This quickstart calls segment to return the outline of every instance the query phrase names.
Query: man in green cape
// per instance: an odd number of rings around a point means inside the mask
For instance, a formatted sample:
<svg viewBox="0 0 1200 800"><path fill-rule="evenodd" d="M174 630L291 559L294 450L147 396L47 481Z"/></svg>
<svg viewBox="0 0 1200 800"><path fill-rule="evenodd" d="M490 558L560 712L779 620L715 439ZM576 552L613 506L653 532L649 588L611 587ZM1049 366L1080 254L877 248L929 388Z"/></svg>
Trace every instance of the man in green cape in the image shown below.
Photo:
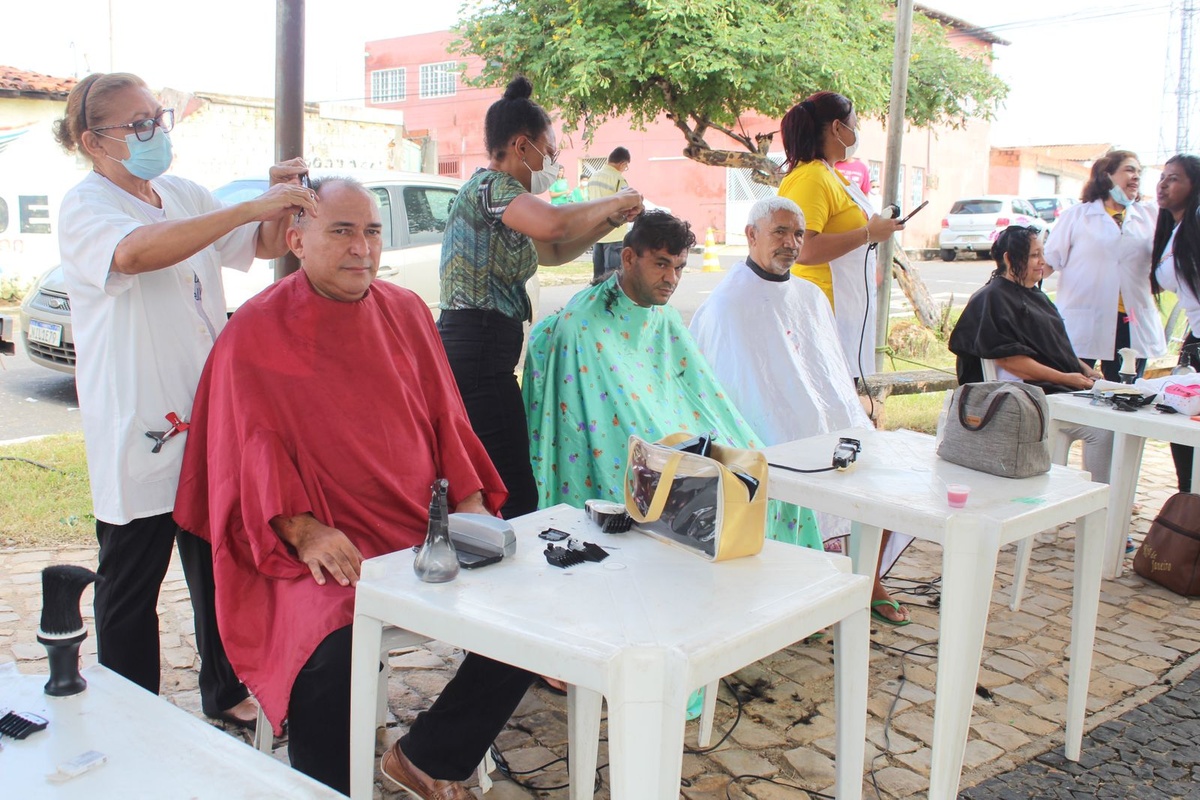
<svg viewBox="0 0 1200 800"><path fill-rule="evenodd" d="M623 503L628 438L632 433L650 442L679 431L710 437L714 443L741 448L759 448L763 443L741 416L698 349L677 311L666 304L677 286L695 237L687 223L661 210L642 213L626 236L620 269L600 283L575 295L561 311L546 318L531 331L522 386L529 421L531 457L542 508L563 502L581 508L589 498ZM772 501L769 508L767 533L771 538L821 549L821 539L810 511Z"/></svg>

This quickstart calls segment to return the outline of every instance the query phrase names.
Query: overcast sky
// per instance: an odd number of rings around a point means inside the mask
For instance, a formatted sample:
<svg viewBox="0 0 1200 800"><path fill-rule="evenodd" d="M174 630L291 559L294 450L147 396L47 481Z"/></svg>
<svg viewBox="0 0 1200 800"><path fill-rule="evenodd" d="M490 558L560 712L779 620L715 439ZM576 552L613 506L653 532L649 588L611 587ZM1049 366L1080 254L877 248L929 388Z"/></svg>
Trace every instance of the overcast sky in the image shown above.
<svg viewBox="0 0 1200 800"><path fill-rule="evenodd" d="M1169 0L926 0L926 5L992 30L1013 44L997 48L996 71L1010 84L1011 94L992 127L993 145L1106 142L1133 148L1150 164L1174 152L1175 86L1178 61L1178 17L1172 20ZM153 86L267 97L274 91L275 3L268 0L207 0L199 4L174 0L41 0L37 2L7 3L0 32L0 64L62 76L114 69L137 72ZM363 91L364 41L444 29L455 22L457 0L310 0L307 5L306 99L361 102ZM1200 57L1193 65L1193 150L1200 148Z"/></svg>

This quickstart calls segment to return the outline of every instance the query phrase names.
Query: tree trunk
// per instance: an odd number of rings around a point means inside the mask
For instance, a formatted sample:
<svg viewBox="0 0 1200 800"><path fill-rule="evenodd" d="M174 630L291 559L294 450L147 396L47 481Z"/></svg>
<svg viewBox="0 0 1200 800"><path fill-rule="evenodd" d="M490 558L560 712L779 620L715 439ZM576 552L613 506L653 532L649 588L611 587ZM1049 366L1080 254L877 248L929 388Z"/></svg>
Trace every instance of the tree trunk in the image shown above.
<svg viewBox="0 0 1200 800"><path fill-rule="evenodd" d="M917 319L921 325L942 335L948 332L941 330L942 324L941 310L935 305L915 265L910 262L903 248L896 247L893 261L893 277L898 283L915 312Z"/></svg>
<svg viewBox="0 0 1200 800"><path fill-rule="evenodd" d="M699 163L709 166L752 170L754 181L777 187L783 177L778 174L775 164L763 156L748 152L720 150L691 146L684 148L683 155Z"/></svg>

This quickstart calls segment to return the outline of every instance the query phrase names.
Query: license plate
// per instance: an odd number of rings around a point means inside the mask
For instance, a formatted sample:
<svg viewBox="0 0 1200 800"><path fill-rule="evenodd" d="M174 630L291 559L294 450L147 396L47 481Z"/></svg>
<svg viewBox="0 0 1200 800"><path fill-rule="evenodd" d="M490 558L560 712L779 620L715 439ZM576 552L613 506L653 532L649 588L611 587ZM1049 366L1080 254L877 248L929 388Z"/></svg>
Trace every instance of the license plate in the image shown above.
<svg viewBox="0 0 1200 800"><path fill-rule="evenodd" d="M962 236L962 241L967 242L979 242L983 240L983 236L972 235Z"/></svg>
<svg viewBox="0 0 1200 800"><path fill-rule="evenodd" d="M62 341L63 326L56 324L42 322L35 320L30 320L28 334L28 339L32 341L54 347L60 346Z"/></svg>

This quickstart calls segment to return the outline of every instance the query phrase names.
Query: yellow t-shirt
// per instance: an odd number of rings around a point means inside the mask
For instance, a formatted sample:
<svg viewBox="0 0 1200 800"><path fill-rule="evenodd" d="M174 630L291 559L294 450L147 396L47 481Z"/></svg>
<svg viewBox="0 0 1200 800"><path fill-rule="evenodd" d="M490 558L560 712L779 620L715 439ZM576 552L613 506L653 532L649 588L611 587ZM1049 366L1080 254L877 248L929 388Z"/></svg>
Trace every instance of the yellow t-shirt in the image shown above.
<svg viewBox="0 0 1200 800"><path fill-rule="evenodd" d="M816 233L844 233L864 227L867 222L867 217L843 187L850 183L842 173L831 171L820 159L796 166L783 180L778 190L778 195L795 201L804 213L806 229ZM829 263L817 265L794 265L791 272L798 277L805 278L820 287L833 306L832 276Z"/></svg>

